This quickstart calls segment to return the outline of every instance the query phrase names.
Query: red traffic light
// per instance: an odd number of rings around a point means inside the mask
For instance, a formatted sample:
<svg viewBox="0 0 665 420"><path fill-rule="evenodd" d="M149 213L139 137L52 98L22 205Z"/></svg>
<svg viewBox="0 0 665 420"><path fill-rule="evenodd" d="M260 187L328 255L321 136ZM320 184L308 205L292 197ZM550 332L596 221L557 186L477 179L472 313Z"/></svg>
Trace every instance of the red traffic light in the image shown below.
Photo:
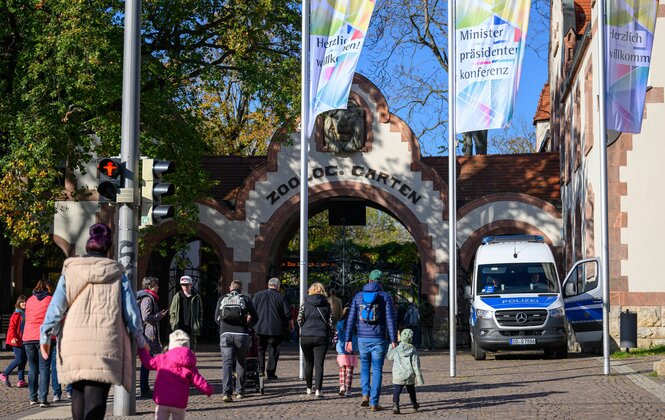
<svg viewBox="0 0 665 420"><path fill-rule="evenodd" d="M98 164L98 168L99 172L105 176L110 178L114 178L114 179L119 177L121 173L121 168L118 162L113 159L107 158L101 160Z"/></svg>

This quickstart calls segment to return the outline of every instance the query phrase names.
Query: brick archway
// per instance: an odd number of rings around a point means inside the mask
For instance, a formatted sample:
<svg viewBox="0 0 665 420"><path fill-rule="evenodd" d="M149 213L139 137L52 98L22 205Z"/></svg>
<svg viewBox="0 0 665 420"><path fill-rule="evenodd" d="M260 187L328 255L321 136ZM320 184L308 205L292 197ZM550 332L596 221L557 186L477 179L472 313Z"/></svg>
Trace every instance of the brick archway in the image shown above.
<svg viewBox="0 0 665 420"><path fill-rule="evenodd" d="M447 272L447 264L437 264L431 236L428 231L428 226L420 222L412 211L400 201L385 191L362 183L340 181L318 185L309 189L309 202L311 207L337 197L349 197L360 198L370 201L379 208L394 216L404 225L414 240L420 257L422 274L421 284L423 293L433 294L438 293L435 284L436 273ZM300 196L293 196L282 204L273 214L269 221L261 225L252 254L251 279L250 291L254 292L263 287L262 281L266 269L271 263L273 258L279 253L283 237L298 221Z"/></svg>

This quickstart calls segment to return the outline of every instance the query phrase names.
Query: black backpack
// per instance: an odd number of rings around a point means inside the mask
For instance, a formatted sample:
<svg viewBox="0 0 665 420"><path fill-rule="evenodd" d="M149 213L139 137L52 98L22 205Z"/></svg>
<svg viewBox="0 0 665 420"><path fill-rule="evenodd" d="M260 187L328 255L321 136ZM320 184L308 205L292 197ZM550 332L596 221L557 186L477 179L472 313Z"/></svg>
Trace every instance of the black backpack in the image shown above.
<svg viewBox="0 0 665 420"><path fill-rule="evenodd" d="M222 298L220 304L217 322L220 323L222 321L230 325L237 326L243 326L246 322L246 316L248 312L247 303L243 296L235 290Z"/></svg>

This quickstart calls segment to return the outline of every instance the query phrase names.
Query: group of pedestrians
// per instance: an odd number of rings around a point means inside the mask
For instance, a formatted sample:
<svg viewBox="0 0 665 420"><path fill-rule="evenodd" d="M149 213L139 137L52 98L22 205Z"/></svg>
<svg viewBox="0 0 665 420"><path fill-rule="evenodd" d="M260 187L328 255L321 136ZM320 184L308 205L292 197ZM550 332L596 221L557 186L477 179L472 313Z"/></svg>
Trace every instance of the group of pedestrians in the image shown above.
<svg viewBox="0 0 665 420"><path fill-rule="evenodd" d="M144 277L141 290L135 295L121 265L108 256L113 243L111 229L102 223L90 227L85 256L69 258L65 261L55 292L48 281L42 280L37 283L30 298L19 297L11 320L6 343L14 351L14 359L0 375L0 381L10 387L9 375L18 368L17 387L29 387L29 403L48 407L48 379L52 378L55 400L60 399L60 382L67 384L72 401L71 410L74 419L102 419L106 411L106 402L111 384L121 384L129 393L134 385L132 381L135 360L132 356L132 340L138 348L141 362L140 394L156 401L156 419L184 418L191 384L209 397L214 391L197 370L195 351L203 320L201 296L193 289L191 276L180 277L180 290L174 295L168 310L160 309L159 280L154 277ZM411 329L402 329L400 343L392 298L381 286L382 271L375 270L370 273L368 282L346 308L332 290L329 297L321 283L312 283L297 315L301 348L305 356L305 394L323 398L324 361L331 343L335 343L339 368L339 397L351 397L354 371L360 361L360 405L374 411L382 410L379 400L385 357L393 361L393 413L400 413L399 396L403 387L407 388L413 408L419 409L414 386L423 382ZM276 381L280 349L285 330L291 331L295 328L290 303L280 291L280 279L270 278L266 289L256 293L253 299L242 291L242 282L232 280L227 293L222 293L217 302L214 319L219 326L219 342L222 361L222 402L232 402L244 398L248 352L254 336L258 342L259 375ZM168 349L163 349L160 334L160 321L168 315L172 332L169 337ZM149 387L149 370L156 370L154 390ZM30 366L27 383L25 376L26 363Z"/></svg>

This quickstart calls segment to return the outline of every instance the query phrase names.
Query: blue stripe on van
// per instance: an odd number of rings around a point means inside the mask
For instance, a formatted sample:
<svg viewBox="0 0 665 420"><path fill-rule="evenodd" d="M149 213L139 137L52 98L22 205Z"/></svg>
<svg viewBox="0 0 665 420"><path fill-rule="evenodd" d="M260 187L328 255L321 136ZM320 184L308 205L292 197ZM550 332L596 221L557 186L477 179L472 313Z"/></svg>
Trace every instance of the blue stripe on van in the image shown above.
<svg viewBox="0 0 665 420"><path fill-rule="evenodd" d="M603 319L603 314L602 303L595 302L591 299L566 303L566 316L570 322L579 322L598 321Z"/></svg>
<svg viewBox="0 0 665 420"><path fill-rule="evenodd" d="M535 296L533 297L481 297L480 299L485 303L495 309L515 309L527 307L544 308L548 307L557 300L557 296Z"/></svg>

